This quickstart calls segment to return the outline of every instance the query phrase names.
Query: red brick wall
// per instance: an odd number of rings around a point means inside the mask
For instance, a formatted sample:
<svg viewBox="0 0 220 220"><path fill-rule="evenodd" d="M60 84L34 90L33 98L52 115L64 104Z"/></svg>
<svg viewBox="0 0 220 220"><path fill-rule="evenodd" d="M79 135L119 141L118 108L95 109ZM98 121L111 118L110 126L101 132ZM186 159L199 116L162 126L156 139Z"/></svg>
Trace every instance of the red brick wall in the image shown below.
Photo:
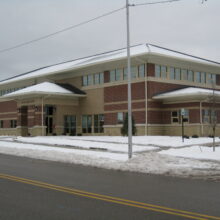
<svg viewBox="0 0 220 220"><path fill-rule="evenodd" d="M154 77L155 75L155 64L148 63L147 66L147 76Z"/></svg>
<svg viewBox="0 0 220 220"><path fill-rule="evenodd" d="M0 113L11 112L17 112L17 103L14 101L8 101L6 102L0 102Z"/></svg>
<svg viewBox="0 0 220 220"><path fill-rule="evenodd" d="M189 123L200 123L200 110L198 109L190 109L189 112Z"/></svg>
<svg viewBox="0 0 220 220"><path fill-rule="evenodd" d="M110 82L110 72L108 71L104 71L104 83L106 83Z"/></svg>
<svg viewBox="0 0 220 220"><path fill-rule="evenodd" d="M136 111L132 113L132 114L134 118L135 124L141 124L145 123L145 111Z"/></svg>
<svg viewBox="0 0 220 220"><path fill-rule="evenodd" d="M180 89L186 87L182 85L181 85L165 83L157 82L148 81L147 86L148 86L147 90L148 94L148 98L151 98L156 95L162 93L171 91L175 89Z"/></svg>
<svg viewBox="0 0 220 220"><path fill-rule="evenodd" d="M105 117L104 121L105 125L113 125L117 124L117 113L107 113L105 114L104 115L104 119Z"/></svg>
<svg viewBox="0 0 220 220"><path fill-rule="evenodd" d="M113 86L109 87L105 87L104 90L104 101L105 103L112 102L127 101L127 85L125 84L123 85ZM132 93L132 100L144 99L145 97L145 88L144 90L145 83L143 82L139 82L141 83L132 83L131 87Z"/></svg>

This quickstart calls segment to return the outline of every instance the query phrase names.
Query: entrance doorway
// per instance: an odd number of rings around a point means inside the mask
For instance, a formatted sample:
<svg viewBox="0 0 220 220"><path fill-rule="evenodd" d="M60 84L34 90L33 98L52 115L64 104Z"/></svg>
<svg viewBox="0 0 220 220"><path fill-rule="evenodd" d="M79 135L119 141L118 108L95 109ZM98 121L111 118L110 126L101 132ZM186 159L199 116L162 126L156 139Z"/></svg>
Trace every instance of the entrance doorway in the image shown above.
<svg viewBox="0 0 220 220"><path fill-rule="evenodd" d="M46 106L46 110L45 108L46 112L45 122L46 128L46 135L52 135L53 133L53 120L54 110L54 106Z"/></svg>

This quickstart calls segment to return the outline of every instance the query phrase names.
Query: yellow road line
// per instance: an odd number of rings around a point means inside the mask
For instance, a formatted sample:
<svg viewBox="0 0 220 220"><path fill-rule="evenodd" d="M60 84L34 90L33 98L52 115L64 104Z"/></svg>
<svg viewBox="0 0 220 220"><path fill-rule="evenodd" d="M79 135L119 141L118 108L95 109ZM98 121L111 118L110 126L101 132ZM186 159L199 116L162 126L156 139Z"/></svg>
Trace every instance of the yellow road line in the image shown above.
<svg viewBox="0 0 220 220"><path fill-rule="evenodd" d="M93 193L88 192L71 188L64 187L47 183L42 182L34 180L22 178L14 176L4 174L0 174L0 178L6 179L14 181L32 185L40 187L54 190L74 195L81 196L94 199L100 200L108 202L120 204L128 206L140 208L157 212L160 212L173 215L176 215L188 218L195 219L203 220L206 219L211 219L220 220L220 217L211 216L197 213L180 210L151 204L134 201L120 198L116 197L109 196Z"/></svg>

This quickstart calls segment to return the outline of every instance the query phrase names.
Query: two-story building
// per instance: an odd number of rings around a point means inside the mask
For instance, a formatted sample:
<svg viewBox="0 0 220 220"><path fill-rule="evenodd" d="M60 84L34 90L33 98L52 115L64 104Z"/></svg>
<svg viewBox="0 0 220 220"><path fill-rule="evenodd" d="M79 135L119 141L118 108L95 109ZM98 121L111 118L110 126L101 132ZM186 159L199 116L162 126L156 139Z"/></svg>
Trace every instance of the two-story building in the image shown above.
<svg viewBox="0 0 220 220"><path fill-rule="evenodd" d="M33 136L42 135L120 135L120 130L124 116L127 111L127 60L126 48L104 53L38 69L0 82L0 135L29 135ZM131 47L132 103L132 111L137 129L137 135L181 135L181 109L184 109L185 134L190 135L206 136L212 134L212 124L217 122L217 132L220 136L218 125L220 118L218 111L220 96L220 63L149 44L143 44Z"/></svg>

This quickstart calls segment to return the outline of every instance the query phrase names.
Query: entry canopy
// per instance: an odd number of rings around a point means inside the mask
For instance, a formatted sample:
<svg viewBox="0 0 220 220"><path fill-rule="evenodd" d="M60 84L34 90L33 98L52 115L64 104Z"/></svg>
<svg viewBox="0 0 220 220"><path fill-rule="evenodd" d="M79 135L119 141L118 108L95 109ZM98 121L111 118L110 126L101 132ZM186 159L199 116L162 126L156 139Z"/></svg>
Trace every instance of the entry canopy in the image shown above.
<svg viewBox="0 0 220 220"><path fill-rule="evenodd" d="M156 100L161 100L166 103L173 102L193 101L207 101L207 102L213 99L213 93L214 95L215 101L216 101L220 102L220 91L218 91L214 90L214 94L212 89L206 89L190 87L186 87L188 88L179 89L177 90L164 93L153 96L153 99Z"/></svg>
<svg viewBox="0 0 220 220"><path fill-rule="evenodd" d="M0 98L3 101L8 100L12 100L28 98L39 97L51 96L56 97L60 96L63 97L85 97L86 95L86 93L73 86L69 84L57 84L49 82L44 82L42 83L30 86L8 94L4 95L1 97Z"/></svg>

